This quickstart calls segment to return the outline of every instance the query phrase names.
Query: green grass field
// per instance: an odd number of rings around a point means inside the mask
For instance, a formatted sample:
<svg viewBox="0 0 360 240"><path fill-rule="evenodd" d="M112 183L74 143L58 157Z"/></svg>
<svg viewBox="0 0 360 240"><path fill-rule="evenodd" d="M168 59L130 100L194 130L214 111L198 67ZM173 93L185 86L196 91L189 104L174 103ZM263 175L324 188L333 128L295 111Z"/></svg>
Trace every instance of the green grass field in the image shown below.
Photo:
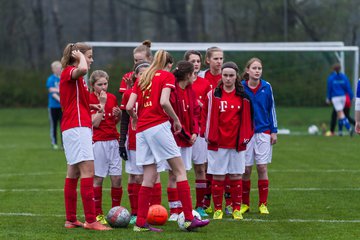
<svg viewBox="0 0 360 240"><path fill-rule="evenodd" d="M244 215L244 221L234 221L230 218L211 222L208 227L192 233L181 232L175 223L168 223L163 227L164 233L134 233L131 227L105 232L98 232L81 229L72 229L68 230L63 227L64 221L63 185L66 169L66 163L63 151L53 151L50 147L47 113L47 109L0 109L0 239L174 239L217 239L357 239L360 235L360 186L360 138L356 135L353 139L348 136L337 137L310 136L305 134L295 135L278 135L278 144L274 147L273 162L269 167L270 188L269 195L269 216L260 216L256 210L257 197L256 174L254 174L251 196L252 205L250 213ZM277 108L279 127L305 133L310 124L320 124L329 120L331 108ZM109 182L107 179L103 198L104 210L110 209ZM122 205L129 208L128 199L125 188ZM78 209L79 220L84 220L83 216L79 196ZM190 185L193 186L193 173L189 172ZM166 184L166 174L162 175L163 188ZM163 194L163 205L167 207L165 194ZM122 184L126 187L126 178Z"/></svg>

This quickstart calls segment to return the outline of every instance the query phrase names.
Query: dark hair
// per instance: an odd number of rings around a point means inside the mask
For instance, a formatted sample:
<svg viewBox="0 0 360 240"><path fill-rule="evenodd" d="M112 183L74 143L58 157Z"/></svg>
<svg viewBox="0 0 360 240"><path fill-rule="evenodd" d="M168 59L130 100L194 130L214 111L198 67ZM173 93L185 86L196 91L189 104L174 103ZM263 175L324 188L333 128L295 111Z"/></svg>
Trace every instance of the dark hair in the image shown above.
<svg viewBox="0 0 360 240"><path fill-rule="evenodd" d="M190 55L196 55L200 57L200 61L202 61L202 56L200 52L195 50L189 50L185 52L184 56L184 60L189 61Z"/></svg>
<svg viewBox="0 0 360 240"><path fill-rule="evenodd" d="M341 66L340 63L335 63L335 65L334 63L332 67L333 71L334 71L338 74L339 74L341 70Z"/></svg>
<svg viewBox="0 0 360 240"><path fill-rule="evenodd" d="M249 74L247 73L247 69L249 69L252 64L257 61L258 62L262 65L262 63L260 59L255 57L252 58L247 62L243 72L241 75L241 79L248 80L249 80Z"/></svg>
<svg viewBox="0 0 360 240"><path fill-rule="evenodd" d="M189 62L184 60L180 60L177 64L175 69L174 69L172 73L173 73L175 77L177 82L179 82L187 80L188 75L192 73L193 73L194 69L194 65L193 64Z"/></svg>
<svg viewBox="0 0 360 240"><path fill-rule="evenodd" d="M92 45L91 47L89 44L82 42L81 42L74 43L68 43L63 52L63 57L61 58L61 62L62 68L65 68L66 66L74 64L76 60L72 57L72 51L74 50L78 50L82 53L85 54L85 52L92 49Z"/></svg>
<svg viewBox="0 0 360 240"><path fill-rule="evenodd" d="M133 69L134 73L132 75L131 80L132 78L131 86L133 85L136 80L136 75L139 74L140 69L143 68L148 68L150 65L150 63L146 61L140 61L135 64L134 65Z"/></svg>
<svg viewBox="0 0 360 240"><path fill-rule="evenodd" d="M235 70L236 71L235 90L236 90L235 95L243 97L247 97L247 93L246 95L243 85L241 83L241 79L239 75L239 69L236 63L231 61L229 62L225 62L222 66L221 70L223 71L223 69L227 68L231 68ZM214 95L218 97L221 97L222 93L221 89L223 85L222 79L218 84L214 91Z"/></svg>

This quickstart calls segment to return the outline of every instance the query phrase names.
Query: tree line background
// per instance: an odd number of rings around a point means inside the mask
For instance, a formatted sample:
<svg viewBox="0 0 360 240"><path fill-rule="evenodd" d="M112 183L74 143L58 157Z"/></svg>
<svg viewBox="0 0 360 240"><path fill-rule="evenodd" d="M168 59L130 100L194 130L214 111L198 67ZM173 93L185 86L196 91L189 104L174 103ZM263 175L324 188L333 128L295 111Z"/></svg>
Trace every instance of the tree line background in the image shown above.
<svg viewBox="0 0 360 240"><path fill-rule="evenodd" d="M359 46L359 21L358 14L360 7L358 0L225 0L61 0L0 0L0 107L20 106L25 107L41 107L47 104L45 81L50 72L50 62L61 58L63 48L68 42L91 41L133 41L141 43L145 38L155 42L273 42L342 41L347 45ZM325 96L326 78L330 71L330 67L336 60L332 53L225 53L225 60L234 60L242 69L249 57L256 56L262 58L264 66L264 78L272 83L277 104L285 106L318 106L323 104ZM115 92L119 85L122 74L130 70L132 66L132 49L115 48L107 51L94 49L95 68L102 68L109 72L111 78L110 91ZM347 57L346 73L351 77L351 55ZM174 53L176 59L180 60L183 53Z"/></svg>

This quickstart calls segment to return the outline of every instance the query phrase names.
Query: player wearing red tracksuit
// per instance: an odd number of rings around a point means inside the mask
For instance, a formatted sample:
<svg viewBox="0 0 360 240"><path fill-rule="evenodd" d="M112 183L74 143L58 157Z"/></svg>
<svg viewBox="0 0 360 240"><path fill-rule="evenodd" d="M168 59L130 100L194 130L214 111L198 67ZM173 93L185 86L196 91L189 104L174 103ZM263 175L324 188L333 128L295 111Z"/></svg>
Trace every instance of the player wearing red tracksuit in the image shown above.
<svg viewBox="0 0 360 240"><path fill-rule="evenodd" d="M172 106L182 125L182 131L178 134L173 134L178 147L180 147L181 157L188 172L192 167L192 147L196 140L199 133L199 122L200 108L198 104L195 92L192 89L192 84L195 77L193 64L187 61L183 60L178 62L176 67L173 73L176 79L175 88L170 97L170 101ZM169 170L169 178L167 191L170 211L170 216L169 221L176 221L182 210L176 186L176 179L170 167L168 166L165 168Z"/></svg>
<svg viewBox="0 0 360 240"><path fill-rule="evenodd" d="M230 188L233 210L232 214L234 219L243 219L240 212L241 202L241 176L245 170L245 158L244 150L246 150L246 146L253 134L253 124L252 119L251 104L240 82L240 78L238 75L238 68L236 64L232 62L223 63L222 70L222 80L218 87L208 93L202 112L201 127L201 134L204 135L208 143L208 173L213 174L212 189L212 193L214 204L214 219L222 219L223 215L222 208L222 201L224 190L225 175L229 175L230 183Z"/></svg>

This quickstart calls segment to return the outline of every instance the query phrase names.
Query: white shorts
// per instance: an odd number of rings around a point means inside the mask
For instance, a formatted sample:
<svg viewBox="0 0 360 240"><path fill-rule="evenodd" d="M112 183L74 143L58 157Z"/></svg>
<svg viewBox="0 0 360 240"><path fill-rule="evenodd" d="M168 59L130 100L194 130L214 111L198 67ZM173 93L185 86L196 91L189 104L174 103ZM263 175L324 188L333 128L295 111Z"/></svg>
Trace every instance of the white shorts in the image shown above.
<svg viewBox="0 0 360 240"><path fill-rule="evenodd" d="M338 111L343 111L344 107L345 107L346 97L347 96L339 96L335 97L332 97L331 100L335 110Z"/></svg>
<svg viewBox="0 0 360 240"><path fill-rule="evenodd" d="M193 163L199 165L199 164L203 164L207 162L207 143L205 139L199 136L198 135L197 139L192 147L192 159Z"/></svg>
<svg viewBox="0 0 360 240"><path fill-rule="evenodd" d="M247 166L252 166L255 162L257 165L262 164L267 164L271 163L272 157L272 146L270 142L271 138L270 134L262 133L255 133L251 140L250 141L247 145L247 148L245 153L246 165Z"/></svg>
<svg viewBox="0 0 360 240"><path fill-rule="evenodd" d="M94 160L93 150L92 145L92 132L90 128L86 127L75 127L77 128L72 128L62 132L62 136L63 140L64 150L68 165L73 165L79 163L83 161Z"/></svg>
<svg viewBox="0 0 360 240"><path fill-rule="evenodd" d="M191 160L192 152L192 147L179 147L181 155L181 157L185 167L186 172L187 171L191 170L192 166ZM165 170L171 170L171 168L167 161L165 161L164 164Z"/></svg>
<svg viewBox="0 0 360 240"><path fill-rule="evenodd" d="M227 149L219 148L218 151L208 150L208 166L207 173L215 175L238 174L243 174L245 171L245 155L244 151L239 152L234 149Z"/></svg>
<svg viewBox="0 0 360 240"><path fill-rule="evenodd" d="M181 156L179 148L176 143L170 128L171 126L170 122L166 122L158 125L136 134L136 149L138 149L136 156L136 165L145 165L156 164L162 161Z"/></svg>
<svg viewBox="0 0 360 240"><path fill-rule="evenodd" d="M94 156L95 157L94 162L95 176L102 177L106 177L107 175L116 176L122 176L122 162L119 153L119 144L117 140L111 140L109 141L98 141L93 144L93 148Z"/></svg>
<svg viewBox="0 0 360 240"><path fill-rule="evenodd" d="M128 159L129 160L125 161L125 169L126 173L136 175L142 175L143 173L143 167L141 166L136 165L136 151L132 150L125 149L127 153Z"/></svg>

